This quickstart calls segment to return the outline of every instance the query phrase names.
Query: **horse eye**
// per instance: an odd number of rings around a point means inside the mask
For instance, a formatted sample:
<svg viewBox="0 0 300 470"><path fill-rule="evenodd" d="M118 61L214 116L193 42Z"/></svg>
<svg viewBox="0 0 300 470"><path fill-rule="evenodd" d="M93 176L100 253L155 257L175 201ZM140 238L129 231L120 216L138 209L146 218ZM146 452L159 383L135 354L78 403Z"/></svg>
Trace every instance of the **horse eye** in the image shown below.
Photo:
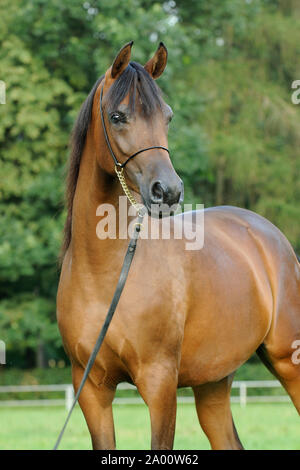
<svg viewBox="0 0 300 470"><path fill-rule="evenodd" d="M173 114L169 116L168 115L167 121L167 125L169 125L173 118Z"/></svg>
<svg viewBox="0 0 300 470"><path fill-rule="evenodd" d="M167 116L167 124L168 124L172 121L174 114L170 108L170 111Z"/></svg>
<svg viewBox="0 0 300 470"><path fill-rule="evenodd" d="M118 113L113 113L110 117L111 122L115 124L119 123L121 120L121 115Z"/></svg>

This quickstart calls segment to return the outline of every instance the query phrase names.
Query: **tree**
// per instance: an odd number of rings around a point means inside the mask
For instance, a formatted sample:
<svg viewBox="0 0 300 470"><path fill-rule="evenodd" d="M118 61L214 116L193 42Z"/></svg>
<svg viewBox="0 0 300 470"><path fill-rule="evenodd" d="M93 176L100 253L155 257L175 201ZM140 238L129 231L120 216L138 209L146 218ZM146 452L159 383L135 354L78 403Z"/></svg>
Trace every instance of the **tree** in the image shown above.
<svg viewBox="0 0 300 470"><path fill-rule="evenodd" d="M0 158L1 162L0 203L1 222L0 231L0 339L5 340L8 348L7 355L15 365L28 366L63 355L55 318L55 299L58 277L57 259L64 219L63 205L63 176L68 154L69 134L81 104L97 79L107 68L122 45L134 39L133 59L144 64L153 53L161 39L169 49L168 67L159 82L166 100L174 110L174 118L170 126L169 144L174 164L185 182L185 202L200 202L206 205L229 204L245 207L264 215L281 228L296 248L300 251L300 226L299 135L297 123L298 108L291 103L291 82L300 78L299 53L300 46L298 20L299 5L297 0L182 0L161 2L149 0L97 0L86 2L75 0L9 0L2 0L0 19L0 80L5 80L7 104L0 106Z"/></svg>

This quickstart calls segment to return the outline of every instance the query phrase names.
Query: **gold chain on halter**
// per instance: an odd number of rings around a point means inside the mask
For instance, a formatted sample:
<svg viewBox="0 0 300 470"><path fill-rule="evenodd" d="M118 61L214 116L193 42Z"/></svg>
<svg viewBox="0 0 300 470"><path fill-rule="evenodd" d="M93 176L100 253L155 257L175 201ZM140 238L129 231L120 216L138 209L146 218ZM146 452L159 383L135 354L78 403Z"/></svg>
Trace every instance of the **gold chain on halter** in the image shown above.
<svg viewBox="0 0 300 470"><path fill-rule="evenodd" d="M124 192L132 206L138 211L140 210L140 206L134 197L131 193L129 189L125 180L124 173L123 175L124 169L121 167L119 167L115 166L115 170L119 180Z"/></svg>
<svg viewBox="0 0 300 470"><path fill-rule="evenodd" d="M129 189L125 180L124 173L124 168L122 167L118 167L116 164L115 169L115 170L123 190L129 201L133 207L137 210L139 218L141 219L141 221L134 224L135 226L139 226L139 230L141 229L142 225L142 221L145 214L145 208L141 208L141 204L139 204L131 193Z"/></svg>

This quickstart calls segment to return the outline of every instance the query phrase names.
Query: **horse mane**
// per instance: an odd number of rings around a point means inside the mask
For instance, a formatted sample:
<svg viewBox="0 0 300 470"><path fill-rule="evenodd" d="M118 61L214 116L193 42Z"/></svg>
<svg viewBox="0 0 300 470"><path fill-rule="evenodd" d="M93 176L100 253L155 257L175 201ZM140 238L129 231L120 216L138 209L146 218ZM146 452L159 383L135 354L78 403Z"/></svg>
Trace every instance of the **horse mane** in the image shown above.
<svg viewBox="0 0 300 470"><path fill-rule="evenodd" d="M149 117L157 107L161 107L162 102L160 90L147 71L139 64L135 62L131 62L124 71L112 85L107 94L107 101L108 110L116 110L121 101L129 94L129 103L131 112L134 112L137 99L139 96L142 111L145 116ZM88 129L91 121L94 96L99 85L104 78L104 74L96 82L82 106L80 110L71 134L71 148L68 166L66 182L65 203L67 211L67 215L63 235L63 241L60 256L61 263L71 242L72 234L72 221L73 203L78 179L82 153L84 148Z"/></svg>

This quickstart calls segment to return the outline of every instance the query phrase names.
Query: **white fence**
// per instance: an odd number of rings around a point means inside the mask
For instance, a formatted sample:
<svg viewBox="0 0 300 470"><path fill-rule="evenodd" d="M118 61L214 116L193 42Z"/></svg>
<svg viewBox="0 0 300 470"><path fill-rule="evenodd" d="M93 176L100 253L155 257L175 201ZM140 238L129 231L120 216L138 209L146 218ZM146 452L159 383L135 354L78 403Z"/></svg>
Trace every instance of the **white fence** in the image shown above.
<svg viewBox="0 0 300 470"><path fill-rule="evenodd" d="M12 386L0 386L0 393L41 392L64 392L64 398L60 399L56 399L4 400L0 400L0 406L12 407L25 406L55 406L64 405L68 411L72 404L74 397L74 393L73 386L69 384L63 384L61 385L34 385ZM247 392L249 388L261 389L280 388L283 390L281 384L277 381L234 381L232 387L234 389L239 389L238 395L230 397L232 402L237 403L243 406L250 402L263 402L267 403L276 402L289 402L290 398L286 395L253 395L249 396ZM144 404L143 400L139 397L116 397L113 404ZM178 396L178 403L193 403L194 399L191 392L191 396ZM120 383L117 390L136 390L135 386L125 383Z"/></svg>

